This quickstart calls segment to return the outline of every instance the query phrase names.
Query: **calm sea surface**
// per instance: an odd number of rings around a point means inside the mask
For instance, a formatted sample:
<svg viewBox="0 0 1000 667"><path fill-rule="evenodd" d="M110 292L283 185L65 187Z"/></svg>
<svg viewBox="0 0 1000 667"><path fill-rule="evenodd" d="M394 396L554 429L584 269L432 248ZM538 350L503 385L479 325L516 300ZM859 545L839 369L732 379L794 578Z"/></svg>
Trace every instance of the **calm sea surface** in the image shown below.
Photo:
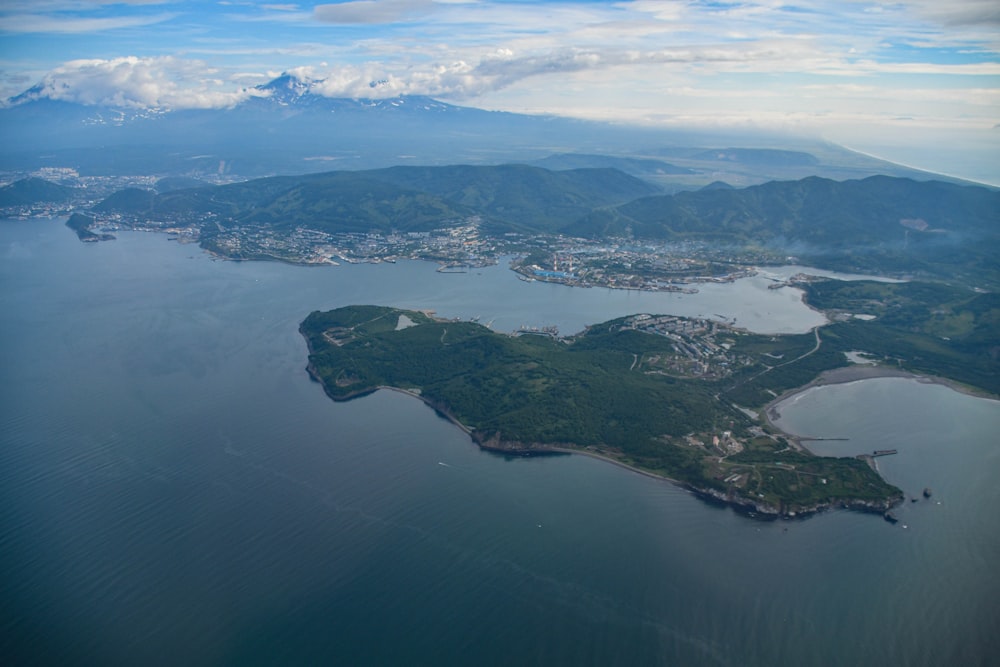
<svg viewBox="0 0 1000 667"><path fill-rule="evenodd" d="M768 290L766 277L702 288L698 295L649 294L522 283L502 266L457 275L435 273L433 265L419 262L319 268L213 261L197 248L134 232L109 243L82 244L58 221L0 221L0 587L0 661L4 664L185 665L308 664L471 665L987 665L1000 656L1000 483L1000 404L909 380L875 380L810 390L781 405L783 427L806 436L850 438L822 444L824 453L849 454L895 446L900 454L878 460L885 476L915 498L928 486L934 496L901 507L895 527L874 516L835 511L803 521L756 522L703 502L663 482L579 456L508 460L478 451L465 435L410 397L387 391L345 404L333 404L305 374L306 352L296 326L309 311L360 302L433 309L443 316L479 317L499 331L556 323L565 334L624 313L656 312L736 318L737 324L767 332L805 331L823 321L791 289Z"/></svg>

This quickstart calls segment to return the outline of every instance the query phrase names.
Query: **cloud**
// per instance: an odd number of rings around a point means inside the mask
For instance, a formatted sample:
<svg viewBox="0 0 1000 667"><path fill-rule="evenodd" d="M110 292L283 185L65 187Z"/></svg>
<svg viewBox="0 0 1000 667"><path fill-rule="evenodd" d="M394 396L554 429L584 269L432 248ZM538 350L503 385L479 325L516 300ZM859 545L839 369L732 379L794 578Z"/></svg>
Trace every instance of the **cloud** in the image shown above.
<svg viewBox="0 0 1000 667"><path fill-rule="evenodd" d="M647 66L671 65L694 67L708 64L736 69L762 62L772 63L762 68L772 72L775 62L795 62L798 68L805 61L815 60L817 54L797 43L775 42L742 46L711 45L693 48L669 48L649 51L562 49L516 56L510 49L500 49L483 57L475 64L462 60L411 68L388 78L390 83L385 89L395 94L416 93L464 98L501 90L532 78L569 76L581 73ZM560 83L553 79L553 86Z"/></svg>
<svg viewBox="0 0 1000 667"><path fill-rule="evenodd" d="M978 38L987 28L941 28L978 17L988 23L994 1L954 0L949 3L915 0L881 3L877 0L750 0L730 3L693 0L642 0L614 2L500 2L492 0L355 0L317 5L276 0L267 4L226 2L232 8L211 15L231 28L239 20L238 34L206 30L195 39L178 45L187 56L227 64L227 69L212 72L203 61L174 58L122 58L68 62L43 77L43 95L83 102L180 108L231 105L255 93L246 88L284 70L314 81L314 92L328 96L357 98L426 95L500 108L612 117L694 117L701 113L727 118L765 114L786 118L801 110L814 119L816 110L841 108L844 100L862 100L871 107L891 108L893 117L904 114L903 102L919 105L950 104L953 115L982 113L996 102L995 83L984 79L1000 75L996 52ZM934 96L935 85L946 76L957 92ZM81 6L83 0L53 0L47 7ZM120 21L151 21L156 18L131 16ZM197 27L193 11L184 20Z"/></svg>
<svg viewBox="0 0 1000 667"><path fill-rule="evenodd" d="M631 77L637 90L659 94L682 91L693 97L695 89L682 82L726 75L771 75L781 72L821 73L841 79L901 74L1000 75L1000 63L944 65L913 63L880 63L868 60L847 61L828 57L804 40L775 40L737 44L720 44L641 51L629 50L560 49L519 55L509 48L496 49L476 58L407 63L373 61L361 64L286 67L286 72L313 83L313 92L329 97L382 98L403 95L424 95L462 100L484 96L517 86L532 79L545 77L546 87L570 89L588 86L626 88L628 84L612 82L620 71L622 82ZM62 64L44 77L35 95L83 103L180 108L228 107L255 93L234 82L260 83L278 72L233 70L229 73L211 69L203 61L166 57L143 58L128 57L105 60L79 60ZM805 88L814 96L870 95L878 84L845 83ZM976 92L941 97L968 104L988 89L979 87ZM768 89L750 95L751 99L768 97ZM717 93L707 93L705 98L721 98ZM733 93L753 89L744 85Z"/></svg>
<svg viewBox="0 0 1000 667"><path fill-rule="evenodd" d="M7 0L3 3L5 11L14 12L47 12L84 11L111 5L128 6L146 6L170 4L176 0Z"/></svg>
<svg viewBox="0 0 1000 667"><path fill-rule="evenodd" d="M435 3L431 0L351 0L343 3L318 5L314 9L314 15L317 20L325 23L344 24L386 24L409 20L434 10Z"/></svg>
<svg viewBox="0 0 1000 667"><path fill-rule="evenodd" d="M88 105L103 105L127 108L210 108L231 106L254 94L249 90L226 90L227 83L217 76L219 72L201 61L179 59L167 56L149 58L125 57L106 60L95 59L70 61L51 71L25 95L28 99L43 98L67 101Z"/></svg>
<svg viewBox="0 0 1000 667"><path fill-rule="evenodd" d="M904 4L913 8L920 15L929 20L948 26L965 26L1000 25L1000 5L994 0L950 0L946 2L939 0L910 0Z"/></svg>
<svg viewBox="0 0 1000 667"><path fill-rule="evenodd" d="M25 14L4 17L0 25L0 31L12 33L47 33L76 34L100 32L118 29L146 26L169 21L178 15L171 13L161 13L153 15L92 18L51 15Z"/></svg>

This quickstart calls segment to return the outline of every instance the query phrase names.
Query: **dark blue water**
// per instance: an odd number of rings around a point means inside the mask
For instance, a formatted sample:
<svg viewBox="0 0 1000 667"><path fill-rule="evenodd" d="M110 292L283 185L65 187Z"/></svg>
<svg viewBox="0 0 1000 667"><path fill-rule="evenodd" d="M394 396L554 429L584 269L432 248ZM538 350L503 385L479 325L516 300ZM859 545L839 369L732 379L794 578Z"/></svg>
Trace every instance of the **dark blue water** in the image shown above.
<svg viewBox="0 0 1000 667"><path fill-rule="evenodd" d="M578 456L508 460L477 451L465 435L412 398L386 391L346 404L333 404L305 374L305 348L295 328L309 310L366 302L435 309L444 315L495 319L495 329L556 323L565 331L633 311L722 314L748 321L775 313L799 330L815 316L789 297L746 283L688 298L523 284L501 266L455 277L422 263L324 268L212 261L198 250L151 235L129 234L111 244L83 245L58 222L26 221L0 224L0 551L4 663L137 664L814 665L989 664L997 654L998 594L997 452L998 404L910 381L852 399L867 383L825 388L781 409L790 427L810 435L848 436L863 451L898 434L901 455L881 460L887 476L911 494L933 486L934 500L907 505L903 528L866 515L835 511L806 521L758 523L704 503L668 484ZM937 432L912 416L939 415Z"/></svg>

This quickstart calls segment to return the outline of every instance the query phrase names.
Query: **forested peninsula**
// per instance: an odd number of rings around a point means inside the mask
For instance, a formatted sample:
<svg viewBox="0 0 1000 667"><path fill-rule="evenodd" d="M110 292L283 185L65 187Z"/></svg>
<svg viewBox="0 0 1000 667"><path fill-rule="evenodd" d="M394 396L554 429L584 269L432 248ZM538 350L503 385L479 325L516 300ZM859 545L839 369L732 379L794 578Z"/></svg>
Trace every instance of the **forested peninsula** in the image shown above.
<svg viewBox="0 0 1000 667"><path fill-rule="evenodd" d="M410 392L465 429L482 448L511 455L573 451L601 457L671 480L697 493L763 516L797 516L837 506L883 513L904 498L901 490L885 482L865 457L817 457L754 413L781 393L809 383L824 371L850 365L846 352L864 350L869 358L897 369L947 377L995 393L993 365L970 371L989 349L978 322L992 331L993 297L957 291L936 295L955 310L950 319L940 307L926 319L916 305L921 285L819 282L807 286L807 298L824 302L839 321L806 334L775 336L755 334L716 322L671 316L639 314L598 324L577 335L561 338L543 331L501 335L475 322L436 319L431 313L376 306L352 306L310 314L299 328L310 349L308 370L333 400L346 401L386 387ZM934 346L941 327L950 327L960 344ZM847 316L863 306L880 314L860 319ZM900 344L904 351L920 351L915 360L892 356ZM890 336L906 333L895 348Z"/></svg>

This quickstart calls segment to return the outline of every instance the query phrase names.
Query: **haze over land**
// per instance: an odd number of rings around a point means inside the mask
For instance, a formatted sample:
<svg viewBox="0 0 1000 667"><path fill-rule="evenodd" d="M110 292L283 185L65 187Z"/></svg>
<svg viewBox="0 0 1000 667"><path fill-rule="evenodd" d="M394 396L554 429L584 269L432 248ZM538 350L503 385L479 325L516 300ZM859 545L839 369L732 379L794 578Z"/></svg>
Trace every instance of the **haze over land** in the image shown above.
<svg viewBox="0 0 1000 667"><path fill-rule="evenodd" d="M822 139L925 170L1000 184L998 17L994 3L971 0L943 4L917 0L902 3L805 1L792 4L671 2L485 2L397 0L281 4L166 2L81 3L54 1L3 3L0 20L5 45L0 94L17 102L41 98L135 111L225 108L269 92L257 88L285 71L314 82L313 93L328 97L385 99L421 94L468 107L636 123L648 127L723 135L707 146L773 145L776 136Z"/></svg>

